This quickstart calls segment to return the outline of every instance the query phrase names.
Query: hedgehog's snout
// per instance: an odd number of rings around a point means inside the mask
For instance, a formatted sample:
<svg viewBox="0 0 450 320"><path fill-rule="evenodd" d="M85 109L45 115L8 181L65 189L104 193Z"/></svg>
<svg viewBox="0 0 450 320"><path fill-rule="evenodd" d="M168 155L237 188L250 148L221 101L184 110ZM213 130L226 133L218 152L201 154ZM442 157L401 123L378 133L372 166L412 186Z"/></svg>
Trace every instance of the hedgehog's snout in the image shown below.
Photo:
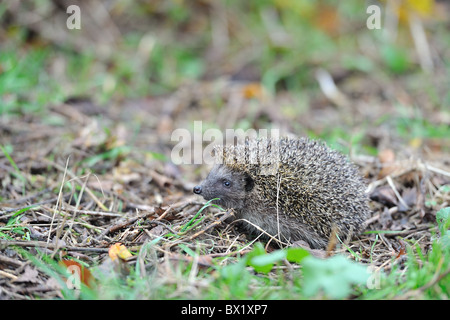
<svg viewBox="0 0 450 320"><path fill-rule="evenodd" d="M196 194L201 194L202 192L202 187L199 185L198 185L193 188L193 192Z"/></svg>

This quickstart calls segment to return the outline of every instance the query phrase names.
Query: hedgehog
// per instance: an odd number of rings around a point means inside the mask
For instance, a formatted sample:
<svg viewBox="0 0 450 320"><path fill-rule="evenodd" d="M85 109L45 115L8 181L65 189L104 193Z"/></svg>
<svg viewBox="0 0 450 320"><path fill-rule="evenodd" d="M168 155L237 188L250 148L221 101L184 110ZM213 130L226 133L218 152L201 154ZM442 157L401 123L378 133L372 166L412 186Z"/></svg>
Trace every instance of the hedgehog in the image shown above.
<svg viewBox="0 0 450 320"><path fill-rule="evenodd" d="M244 226L248 233L255 234L260 229L273 236L288 243L304 241L313 249L324 249L335 232L342 241L362 231L363 222L369 217L370 212L364 179L360 175L356 166L350 162L346 156L329 148L320 141L303 138L281 138L277 139L255 138L246 139L243 144L220 146L215 146L214 151L215 163L205 180L193 188L194 193L202 196L206 200L210 200L222 207L234 209L236 218L248 221Z"/></svg>

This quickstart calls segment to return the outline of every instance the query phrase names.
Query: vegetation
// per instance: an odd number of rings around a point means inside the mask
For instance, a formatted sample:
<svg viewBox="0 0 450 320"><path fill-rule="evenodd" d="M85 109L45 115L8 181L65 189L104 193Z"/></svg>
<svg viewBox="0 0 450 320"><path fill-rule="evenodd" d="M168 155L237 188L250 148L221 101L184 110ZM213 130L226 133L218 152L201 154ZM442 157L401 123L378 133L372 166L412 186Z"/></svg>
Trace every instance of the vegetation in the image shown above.
<svg viewBox="0 0 450 320"><path fill-rule="evenodd" d="M397 10L392 12L383 0L376 4L381 8L381 29L367 29L367 3L355 0L343 1L270 0L260 1L100 1L81 5L81 29L67 29L67 9L56 0L0 3L0 299L449 299L450 288L450 169L449 165L450 107L449 77L450 65L449 4L441 0L400 0ZM192 133L192 140L210 129L280 129L282 133L317 138L350 156L367 180L373 213L365 233L349 240L331 237L329 249L316 251L261 242L240 232L239 222L230 222L231 212L209 203L204 204L190 191L208 170L199 163L174 165L170 156L176 143L172 133L181 127ZM197 132L194 121L202 121L201 132ZM192 149L192 160L204 150Z"/></svg>

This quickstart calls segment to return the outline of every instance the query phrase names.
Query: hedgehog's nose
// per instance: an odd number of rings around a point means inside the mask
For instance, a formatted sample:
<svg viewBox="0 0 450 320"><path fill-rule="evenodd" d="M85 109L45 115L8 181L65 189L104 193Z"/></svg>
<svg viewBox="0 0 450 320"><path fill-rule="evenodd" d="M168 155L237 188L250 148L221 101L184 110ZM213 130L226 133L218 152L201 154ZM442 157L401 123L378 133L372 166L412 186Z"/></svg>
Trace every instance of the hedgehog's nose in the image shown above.
<svg viewBox="0 0 450 320"><path fill-rule="evenodd" d="M196 194L201 194L202 190L202 187L200 186L196 186L193 188L193 192Z"/></svg>

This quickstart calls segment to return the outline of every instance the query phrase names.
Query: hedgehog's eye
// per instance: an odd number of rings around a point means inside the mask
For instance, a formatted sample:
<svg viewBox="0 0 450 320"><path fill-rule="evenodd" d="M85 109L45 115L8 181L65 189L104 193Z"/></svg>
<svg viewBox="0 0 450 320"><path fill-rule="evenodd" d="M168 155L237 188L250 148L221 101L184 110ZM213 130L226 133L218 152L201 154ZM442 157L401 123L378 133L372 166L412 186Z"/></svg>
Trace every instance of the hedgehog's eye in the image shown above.
<svg viewBox="0 0 450 320"><path fill-rule="evenodd" d="M228 188L231 186L231 182L227 180L223 180L223 186L227 187Z"/></svg>

